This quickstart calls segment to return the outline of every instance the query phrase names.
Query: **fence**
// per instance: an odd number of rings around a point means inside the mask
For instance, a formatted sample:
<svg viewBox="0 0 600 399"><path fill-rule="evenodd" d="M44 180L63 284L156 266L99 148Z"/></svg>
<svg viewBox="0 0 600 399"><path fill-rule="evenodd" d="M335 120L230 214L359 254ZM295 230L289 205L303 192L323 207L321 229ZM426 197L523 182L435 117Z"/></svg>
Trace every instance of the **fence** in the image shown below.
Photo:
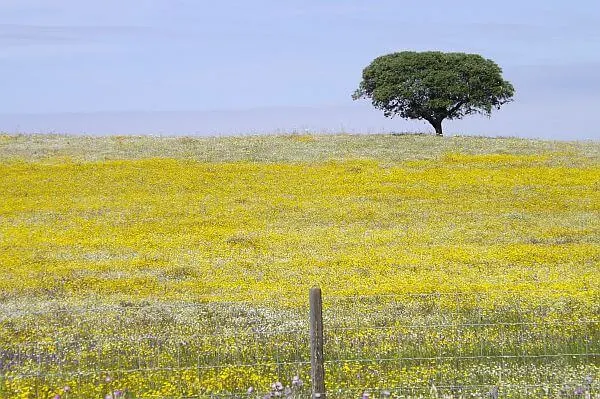
<svg viewBox="0 0 600 399"><path fill-rule="evenodd" d="M53 306L41 309L3 308L0 318L0 396L31 398L126 398L253 398L266 396L308 398L313 390L327 398L437 398L497 397L600 398L600 333L598 300L592 295L530 295L526 293L497 292L493 293L444 293L378 296L324 297L321 326L319 322L319 300L312 296L312 313L306 304L273 303L216 303L127 305L77 308Z"/></svg>

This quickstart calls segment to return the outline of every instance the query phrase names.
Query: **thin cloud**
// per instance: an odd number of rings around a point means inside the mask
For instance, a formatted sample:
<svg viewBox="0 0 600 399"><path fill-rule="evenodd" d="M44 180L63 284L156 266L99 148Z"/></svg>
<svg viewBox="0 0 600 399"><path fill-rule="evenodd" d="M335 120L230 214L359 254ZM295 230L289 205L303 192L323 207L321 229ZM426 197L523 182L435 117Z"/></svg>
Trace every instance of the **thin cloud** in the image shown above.
<svg viewBox="0 0 600 399"><path fill-rule="evenodd" d="M148 27L128 26L52 26L5 24L0 24L0 45L5 46L56 45L98 41L106 38L125 37L134 38L158 33L156 29Z"/></svg>
<svg viewBox="0 0 600 399"><path fill-rule="evenodd" d="M462 26L464 30L470 31L474 33L501 38L525 38L547 42L549 40L559 38L567 39L578 38L582 39L596 37L600 37L600 30L593 25L586 25L582 24L578 25L571 24L555 25L544 25L509 23L467 23Z"/></svg>

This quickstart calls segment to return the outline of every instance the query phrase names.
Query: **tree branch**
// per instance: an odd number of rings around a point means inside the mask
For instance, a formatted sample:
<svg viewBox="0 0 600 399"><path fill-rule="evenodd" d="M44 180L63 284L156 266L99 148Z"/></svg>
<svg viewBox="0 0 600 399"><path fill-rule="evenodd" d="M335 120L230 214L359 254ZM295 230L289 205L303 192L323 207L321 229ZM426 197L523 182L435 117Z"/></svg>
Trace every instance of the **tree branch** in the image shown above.
<svg viewBox="0 0 600 399"><path fill-rule="evenodd" d="M431 116L423 114L419 115L425 120L429 122L431 124L435 123L434 122L434 118L431 117Z"/></svg>
<svg viewBox="0 0 600 399"><path fill-rule="evenodd" d="M447 111L447 116L451 117L453 113L454 113L460 109L460 107L467 103L467 100L462 100L460 101Z"/></svg>

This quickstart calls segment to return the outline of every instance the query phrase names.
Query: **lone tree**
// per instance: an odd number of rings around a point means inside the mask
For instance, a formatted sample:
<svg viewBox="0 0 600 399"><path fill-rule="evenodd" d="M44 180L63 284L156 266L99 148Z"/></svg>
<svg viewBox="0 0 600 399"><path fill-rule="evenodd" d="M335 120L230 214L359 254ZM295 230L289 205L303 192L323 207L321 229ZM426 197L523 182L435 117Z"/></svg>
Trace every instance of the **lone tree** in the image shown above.
<svg viewBox="0 0 600 399"><path fill-rule="evenodd" d="M511 101L514 94L514 89L511 83L502 78L502 70L496 63L477 54L430 52L407 52L391 53L377 58L363 70L363 79L359 87L352 96L354 100L362 98L370 98L374 107L383 110L385 117L399 116L410 119L426 120L433 126L438 137L443 135L442 123L444 119L460 119L464 116L477 113L490 116L493 108L499 109L503 104Z"/></svg>

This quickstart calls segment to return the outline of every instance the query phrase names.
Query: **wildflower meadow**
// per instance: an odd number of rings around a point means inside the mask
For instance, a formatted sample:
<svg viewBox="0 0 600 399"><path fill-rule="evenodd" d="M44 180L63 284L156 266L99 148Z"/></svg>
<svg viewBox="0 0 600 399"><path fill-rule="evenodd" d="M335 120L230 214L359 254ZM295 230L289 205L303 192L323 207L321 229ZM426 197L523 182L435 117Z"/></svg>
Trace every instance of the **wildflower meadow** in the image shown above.
<svg viewBox="0 0 600 399"><path fill-rule="evenodd" d="M209 138L0 135L0 398L310 398L307 293L313 285L323 288L327 398L599 398L600 390L600 142L558 142L503 138L454 137L440 138L417 135L305 135Z"/></svg>

